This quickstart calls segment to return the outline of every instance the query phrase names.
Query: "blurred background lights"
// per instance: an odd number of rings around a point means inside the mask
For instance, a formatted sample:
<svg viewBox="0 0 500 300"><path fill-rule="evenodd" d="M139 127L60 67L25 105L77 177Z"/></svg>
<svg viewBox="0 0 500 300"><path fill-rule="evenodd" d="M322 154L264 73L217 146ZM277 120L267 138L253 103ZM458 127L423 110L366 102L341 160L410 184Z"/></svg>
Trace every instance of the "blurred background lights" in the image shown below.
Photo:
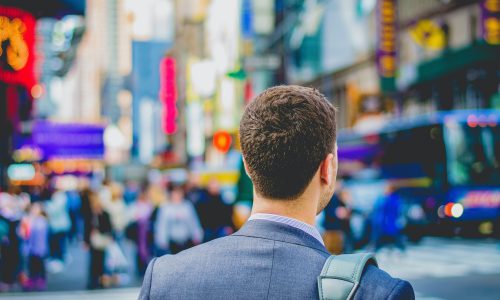
<svg viewBox="0 0 500 300"><path fill-rule="evenodd" d="M459 203L456 203L452 205L451 210L451 216L453 216L455 218L459 218L463 215L464 209L463 205Z"/></svg>
<svg viewBox="0 0 500 300"><path fill-rule="evenodd" d="M193 63L191 67L191 78L193 87L198 94L203 97L207 97L212 95L216 89L216 66L214 62L210 60L205 60L195 63Z"/></svg>
<svg viewBox="0 0 500 300"><path fill-rule="evenodd" d="M451 203L447 203L444 207L444 214L449 217L453 216L452 215L452 208L454 204L454 203L449 202Z"/></svg>
<svg viewBox="0 0 500 300"><path fill-rule="evenodd" d="M231 145L232 141L231 135L228 132L224 131L219 131L214 134L213 140L213 144L215 148L224 153L228 152L229 149Z"/></svg>
<svg viewBox="0 0 500 300"><path fill-rule="evenodd" d="M35 99L36 99L40 98L43 94L43 87L39 84L35 84L31 89L31 96Z"/></svg>
<svg viewBox="0 0 500 300"><path fill-rule="evenodd" d="M495 127L497 124L497 117L492 114L488 116L486 115L478 115L480 116L473 115L469 115L467 118L467 125L472 128L474 128L478 126L483 128L486 127L490 126L491 127Z"/></svg>
<svg viewBox="0 0 500 300"><path fill-rule="evenodd" d="M481 234L486 235L490 235L493 231L493 223L491 222L484 222L479 225L479 230Z"/></svg>
<svg viewBox="0 0 500 300"><path fill-rule="evenodd" d="M25 181L33 179L35 176L35 169L32 164L13 164L8 167L7 172L9 179L14 181L19 180Z"/></svg>
<svg viewBox="0 0 500 300"><path fill-rule="evenodd" d="M497 117L495 115L491 114L488 119L489 126L494 127L497 125Z"/></svg>
<svg viewBox="0 0 500 300"><path fill-rule="evenodd" d="M473 128L477 126L478 124L478 120L476 116L475 115L471 115L467 118L467 122L468 126Z"/></svg>
<svg viewBox="0 0 500 300"><path fill-rule="evenodd" d="M104 136L104 142L105 146L111 148L118 149L122 148L126 146L126 138L117 126L113 124L111 124L105 129Z"/></svg>
<svg viewBox="0 0 500 300"><path fill-rule="evenodd" d="M444 207L442 204L441 207L440 205L437 211L437 214L439 218L445 218Z"/></svg>
<svg viewBox="0 0 500 300"><path fill-rule="evenodd" d="M484 115L480 115L479 118L479 126L484 128L484 127L488 126L488 121L487 116Z"/></svg>

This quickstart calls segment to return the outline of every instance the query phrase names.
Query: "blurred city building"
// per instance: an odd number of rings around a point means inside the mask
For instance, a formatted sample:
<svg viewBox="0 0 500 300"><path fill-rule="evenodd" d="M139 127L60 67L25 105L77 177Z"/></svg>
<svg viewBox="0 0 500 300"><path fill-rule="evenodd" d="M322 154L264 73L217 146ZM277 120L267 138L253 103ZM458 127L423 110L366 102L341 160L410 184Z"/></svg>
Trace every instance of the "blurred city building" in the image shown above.
<svg viewBox="0 0 500 300"><path fill-rule="evenodd" d="M318 88L337 106L339 127L363 135L375 134L379 130L419 116L434 124L437 120L433 113L467 111L455 117L475 128L485 128L483 133L473 133L470 138L491 135L498 121L494 110L500 108L499 21L498 1L486 0L304 0L191 0L187 1L173 0L52 0L43 5L33 1L5 1L0 1L2 24L17 33L2 37L0 68L0 144L1 182L7 183L6 168L13 163L44 163L53 160L62 164L74 158L86 163L82 172L101 173L107 168L108 175L118 180L139 179L151 168L166 170L178 167L187 167L203 175L217 176L223 183L235 186L237 180L243 198L250 198L251 185L242 168L238 142L238 123L246 104L267 87L279 84L299 84ZM485 155L487 162L467 162L465 169L448 155L457 156L469 141L450 138L447 127L435 129L431 135L449 148L441 151L441 172L459 178L463 172L481 173L489 164L497 173L498 165L494 140ZM43 139L61 142L50 147ZM434 179L432 183L447 182L448 178ZM416 121L404 128L415 128Z"/></svg>
<svg viewBox="0 0 500 300"><path fill-rule="evenodd" d="M498 93L498 42L497 19L487 19L488 7L495 9L497 4L487 1L441 1L437 0L421 1L310 1L276 1L276 29L267 37L255 37L255 48L261 57L268 55L277 55L283 61L276 71L268 72L266 86L282 83L295 83L315 86L336 103L340 110L339 126L343 127L380 125L382 120L394 116L409 116L441 110L491 108L499 108L496 100ZM257 72L256 77L266 77Z"/></svg>

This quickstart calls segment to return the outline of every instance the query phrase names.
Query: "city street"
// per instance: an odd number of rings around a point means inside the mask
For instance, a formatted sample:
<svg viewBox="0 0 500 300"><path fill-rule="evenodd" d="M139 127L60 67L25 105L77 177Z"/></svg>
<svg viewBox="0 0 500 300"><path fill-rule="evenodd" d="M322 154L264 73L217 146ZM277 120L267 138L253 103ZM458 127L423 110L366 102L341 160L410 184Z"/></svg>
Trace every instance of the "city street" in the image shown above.
<svg viewBox="0 0 500 300"><path fill-rule="evenodd" d="M339 290L321 282L315 286L324 258L313 245L323 238L327 253L375 251L379 267L398 280L384 280L384 272L368 272L358 289L346 294L362 299L411 299L410 282L418 299L500 299L500 59L500 0L48 0L44 1L0 0L0 299L137 299L146 269L153 256L176 254L195 245L232 234L246 223L241 240L231 239L190 250L163 265L156 263L143 298L176 299L279 299L331 299ZM362 274L336 267L335 272Z"/></svg>
<svg viewBox="0 0 500 300"><path fill-rule="evenodd" d="M418 245L410 245L405 254L394 251L383 249L377 256L380 267L387 271L393 276L403 278L411 282L415 289L417 298L425 300L438 299L497 299L500 294L500 249L499 244L493 241L434 238L426 238ZM49 292L28 294L16 294L2 295L2 299L95 299L105 297L120 297L120 300L133 299L137 298L140 281L131 274L125 288L99 291L82 291L86 282L86 255L81 248L73 246L70 253L73 258L62 273L48 275ZM132 257L132 249L129 244L126 251L128 257ZM69 290L82 290L67 295Z"/></svg>

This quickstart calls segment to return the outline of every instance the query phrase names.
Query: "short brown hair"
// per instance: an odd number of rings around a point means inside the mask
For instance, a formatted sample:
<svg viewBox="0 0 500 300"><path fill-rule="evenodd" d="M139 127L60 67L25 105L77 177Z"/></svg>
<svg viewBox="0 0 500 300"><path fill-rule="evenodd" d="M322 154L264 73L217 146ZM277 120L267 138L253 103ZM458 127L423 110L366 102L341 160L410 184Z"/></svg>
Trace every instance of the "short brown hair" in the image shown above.
<svg viewBox="0 0 500 300"><path fill-rule="evenodd" d="M330 153L334 152L336 137L336 109L317 89L291 85L273 87L266 90L259 95L247 106L240 123L240 137L242 152L251 178L258 194L273 199L295 199L303 193L313 177L323 159Z"/></svg>

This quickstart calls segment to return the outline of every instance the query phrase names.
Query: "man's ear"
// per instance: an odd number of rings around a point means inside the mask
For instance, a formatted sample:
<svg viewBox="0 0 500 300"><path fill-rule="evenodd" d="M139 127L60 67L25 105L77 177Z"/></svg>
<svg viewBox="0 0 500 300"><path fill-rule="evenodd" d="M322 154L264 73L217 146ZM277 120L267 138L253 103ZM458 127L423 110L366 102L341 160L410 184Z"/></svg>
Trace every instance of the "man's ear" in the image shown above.
<svg viewBox="0 0 500 300"><path fill-rule="evenodd" d="M250 178L251 178L250 175L248 167L244 157L242 155L243 163L245 171Z"/></svg>
<svg viewBox="0 0 500 300"><path fill-rule="evenodd" d="M336 156L334 154L330 153L329 153L321 163L320 168L320 176L322 183L323 183L329 186L334 182L336 176L337 164Z"/></svg>

